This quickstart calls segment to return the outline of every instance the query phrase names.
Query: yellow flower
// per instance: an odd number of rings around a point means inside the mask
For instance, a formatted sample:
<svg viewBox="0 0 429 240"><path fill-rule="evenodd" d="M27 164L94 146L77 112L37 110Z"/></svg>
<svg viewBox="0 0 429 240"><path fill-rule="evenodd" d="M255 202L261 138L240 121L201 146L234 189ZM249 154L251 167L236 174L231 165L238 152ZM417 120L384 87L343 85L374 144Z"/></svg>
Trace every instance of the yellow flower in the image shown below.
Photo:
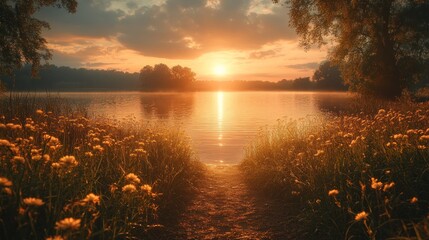
<svg viewBox="0 0 429 240"><path fill-rule="evenodd" d="M46 240L63 240L65 239L61 236L59 235L55 235L57 236L47 237Z"/></svg>
<svg viewBox="0 0 429 240"><path fill-rule="evenodd" d="M44 154L43 157L44 160L46 161L50 161L50 156L48 154Z"/></svg>
<svg viewBox="0 0 429 240"><path fill-rule="evenodd" d="M145 185L141 186L141 190L147 192L149 195L151 193L152 189L153 188L149 185L147 184L143 184Z"/></svg>
<svg viewBox="0 0 429 240"><path fill-rule="evenodd" d="M93 150L96 151L103 152L104 150L104 148L99 145L95 145L97 146L93 146Z"/></svg>
<svg viewBox="0 0 429 240"><path fill-rule="evenodd" d="M13 159L14 162L18 162L23 163L25 162L25 159L21 156L14 156Z"/></svg>
<svg viewBox="0 0 429 240"><path fill-rule="evenodd" d="M52 168L57 169L61 167L61 165L60 164L55 162L56 163L52 163L51 166Z"/></svg>
<svg viewBox="0 0 429 240"><path fill-rule="evenodd" d="M129 173L129 174L125 176L125 179L129 182L137 184L139 184L141 181L138 176L132 173Z"/></svg>
<svg viewBox="0 0 429 240"><path fill-rule="evenodd" d="M128 184L122 187L122 192L129 192L127 193L135 192L136 190L136 189L135 185L131 184Z"/></svg>
<svg viewBox="0 0 429 240"><path fill-rule="evenodd" d="M411 204L414 204L418 202L418 198L417 197L413 197L410 201Z"/></svg>
<svg viewBox="0 0 429 240"><path fill-rule="evenodd" d="M332 189L334 190L330 190L328 193L329 196L337 196L339 193L340 192L336 189Z"/></svg>
<svg viewBox="0 0 429 240"><path fill-rule="evenodd" d="M85 156L88 157L92 157L93 155L93 153L91 152L85 152Z"/></svg>
<svg viewBox="0 0 429 240"><path fill-rule="evenodd" d="M42 157L40 154L35 154L37 155L33 155L31 158L33 159L31 160L38 161L43 158Z"/></svg>
<svg viewBox="0 0 429 240"><path fill-rule="evenodd" d="M41 115L44 113L43 110L39 109L37 111L36 109L36 114Z"/></svg>
<svg viewBox="0 0 429 240"><path fill-rule="evenodd" d="M59 163L60 165L73 166L73 167L78 165L78 163L75 158L76 157L72 156L67 155L65 156L61 158L60 157Z"/></svg>
<svg viewBox="0 0 429 240"><path fill-rule="evenodd" d="M82 202L87 203L93 204L95 205L99 205L100 203L100 196L98 196L92 193L88 194L82 201Z"/></svg>
<svg viewBox="0 0 429 240"><path fill-rule="evenodd" d="M391 183L386 183L383 188L383 191L387 191L388 190L394 186L395 186L395 183L393 182L389 182Z"/></svg>
<svg viewBox="0 0 429 240"><path fill-rule="evenodd" d="M324 150L317 150L317 153L313 155L316 157L321 155L324 154Z"/></svg>
<svg viewBox="0 0 429 240"><path fill-rule="evenodd" d="M81 220L82 219L76 219L69 217L71 218L66 218L60 221L56 222L56 226L55 229L60 230L75 230L79 228L80 228Z"/></svg>
<svg viewBox="0 0 429 240"><path fill-rule="evenodd" d="M0 187L10 187L12 186L12 182L10 181L6 178L0 177Z"/></svg>
<svg viewBox="0 0 429 240"><path fill-rule="evenodd" d="M361 212L357 214L356 213L355 220L357 221L366 220L368 216L368 214L364 211Z"/></svg>
<svg viewBox="0 0 429 240"><path fill-rule="evenodd" d="M383 183L379 181L377 181L379 180L375 178L371 178L371 188L376 189L374 190L379 190L383 187Z"/></svg>
<svg viewBox="0 0 429 240"><path fill-rule="evenodd" d="M30 197L28 198L23 199L24 204L28 206L36 206L36 207L44 205L44 203L42 199Z"/></svg>
<svg viewBox="0 0 429 240"><path fill-rule="evenodd" d="M0 146L4 146L9 147L12 145L8 140L4 139L0 139Z"/></svg>
<svg viewBox="0 0 429 240"><path fill-rule="evenodd" d="M420 136L419 140L421 141L425 140L429 140L429 135L423 135L421 136Z"/></svg>

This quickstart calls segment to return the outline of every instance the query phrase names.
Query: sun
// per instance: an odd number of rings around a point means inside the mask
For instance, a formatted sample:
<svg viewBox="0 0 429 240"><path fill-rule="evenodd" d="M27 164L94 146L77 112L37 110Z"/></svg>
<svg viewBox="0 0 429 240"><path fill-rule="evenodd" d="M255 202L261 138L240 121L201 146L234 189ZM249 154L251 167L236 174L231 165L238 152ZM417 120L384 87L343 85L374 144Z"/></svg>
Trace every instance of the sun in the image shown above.
<svg viewBox="0 0 429 240"><path fill-rule="evenodd" d="M225 66L223 65L216 65L213 69L213 71L214 75L218 76L222 76L226 75L227 72Z"/></svg>

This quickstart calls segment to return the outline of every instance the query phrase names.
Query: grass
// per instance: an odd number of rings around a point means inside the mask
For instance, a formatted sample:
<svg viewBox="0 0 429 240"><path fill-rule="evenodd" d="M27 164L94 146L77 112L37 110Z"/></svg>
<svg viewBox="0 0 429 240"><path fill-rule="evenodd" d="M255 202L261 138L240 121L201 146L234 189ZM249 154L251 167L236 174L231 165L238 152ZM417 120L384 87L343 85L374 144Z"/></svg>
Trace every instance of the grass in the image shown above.
<svg viewBox="0 0 429 240"><path fill-rule="evenodd" d="M279 121L277 125L263 130L248 148L241 166L249 183L255 190L281 199L286 204L293 205L298 211L289 219L294 223L296 238L303 239L429 239L429 104L406 101L390 103L385 102L371 105L364 102L324 120L316 119L308 119L299 121Z"/></svg>
<svg viewBox="0 0 429 240"><path fill-rule="evenodd" d="M160 218L168 218L169 211L177 207L177 203L184 199L191 192L202 173L201 165L195 158L190 146L189 140L181 131L170 128L144 125L133 122L96 121L87 119L84 112L56 98L49 98L41 102L29 96L18 95L10 97L6 104L2 104L0 115L0 239L135 239L148 238L151 227L158 226Z"/></svg>

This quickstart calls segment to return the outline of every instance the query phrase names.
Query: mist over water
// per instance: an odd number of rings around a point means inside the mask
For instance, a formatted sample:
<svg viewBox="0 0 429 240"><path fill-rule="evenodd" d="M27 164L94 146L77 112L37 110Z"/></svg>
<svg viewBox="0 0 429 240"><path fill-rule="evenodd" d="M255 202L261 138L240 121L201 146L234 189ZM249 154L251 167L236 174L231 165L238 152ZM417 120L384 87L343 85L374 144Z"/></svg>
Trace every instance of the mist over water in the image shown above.
<svg viewBox="0 0 429 240"><path fill-rule="evenodd" d="M62 98L85 105L88 109L89 114L94 117L99 116L120 120L127 118L134 118L138 121L167 124L184 129L192 139L193 147L199 158L202 162L212 164L238 164L243 157L244 148L257 134L262 127L274 125L278 119L298 119L306 117L325 117L328 111L334 111L346 103L351 98L347 93L293 92L200 92L178 93L151 93L129 92L114 92L96 93L80 92L78 93L58 93Z"/></svg>

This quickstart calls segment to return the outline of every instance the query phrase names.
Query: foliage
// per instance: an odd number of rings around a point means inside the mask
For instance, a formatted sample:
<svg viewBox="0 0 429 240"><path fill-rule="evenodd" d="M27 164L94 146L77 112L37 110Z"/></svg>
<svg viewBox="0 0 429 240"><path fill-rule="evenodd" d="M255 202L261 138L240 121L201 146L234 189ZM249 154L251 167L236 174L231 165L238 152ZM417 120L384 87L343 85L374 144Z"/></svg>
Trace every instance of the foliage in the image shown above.
<svg viewBox="0 0 429 240"><path fill-rule="evenodd" d="M277 196L288 206L292 205L301 210L290 221L300 223L295 226L297 234L296 238L305 239L427 239L429 235L428 229L429 197L429 104L406 103L402 104L394 103L374 114L361 112L361 108L355 108L356 114L344 114L329 117L326 121L315 120L301 121L280 121L274 128L264 130L247 149L246 154L241 166L251 186L256 189Z"/></svg>
<svg viewBox="0 0 429 240"><path fill-rule="evenodd" d="M47 60L51 58L51 54L46 45L46 41L41 35L43 28L49 28L49 24L33 17L34 13L42 7L49 6L54 6L63 7L72 13L76 11L77 4L77 0L38 0L26 1L13 0L9 1L0 1L0 74L12 74L14 70L19 69L23 62L28 63L32 65L32 72L35 76L42 60Z"/></svg>
<svg viewBox="0 0 429 240"><path fill-rule="evenodd" d="M24 67L14 73L14 78L6 76L2 79L9 90L18 91L114 91L135 90L140 87L140 83L138 73L131 73L109 70L76 69L68 67L60 67L53 65L48 65L41 67L37 78L34 79L30 78L31 65L25 65Z"/></svg>
<svg viewBox="0 0 429 240"><path fill-rule="evenodd" d="M157 64L153 67L148 65L142 68L140 72L140 79L143 85L143 89L148 90L185 90L190 88L192 83L195 81L195 73L191 69L187 67L183 67L179 65L175 66L170 69L167 65L160 63L162 64Z"/></svg>
<svg viewBox="0 0 429 240"><path fill-rule="evenodd" d="M307 48L314 44L322 45L335 42L336 44L332 49L330 55L331 60L341 66L342 74L347 83L355 90L386 98L393 98L399 96L402 90L411 84L424 78L424 71L429 62L429 1L419 1L411 0L403 1L399 0L339 1L328 1L318 0L314 1L284 0L290 10L290 22L301 38L301 43Z"/></svg>
<svg viewBox="0 0 429 240"><path fill-rule="evenodd" d="M69 112L65 115L57 114L49 110L57 108L47 104L35 104L42 109L33 109L29 115L24 115L33 105L24 108L28 98L14 98L9 107L2 105L0 123L0 238L7 239L80 239L145 239L152 225L158 223L158 213L162 217L172 212L159 212L167 207L177 207L173 203L186 197L201 172L200 164L195 160L187 139L182 132L165 128L140 125L133 122L111 122L87 120L80 112ZM21 107L11 112L12 107ZM20 115L14 115L17 111Z"/></svg>
<svg viewBox="0 0 429 240"><path fill-rule="evenodd" d="M315 72L312 78L315 82L317 87L317 89L324 90L346 90L347 88L344 84L339 67L328 61L324 62L323 62Z"/></svg>

